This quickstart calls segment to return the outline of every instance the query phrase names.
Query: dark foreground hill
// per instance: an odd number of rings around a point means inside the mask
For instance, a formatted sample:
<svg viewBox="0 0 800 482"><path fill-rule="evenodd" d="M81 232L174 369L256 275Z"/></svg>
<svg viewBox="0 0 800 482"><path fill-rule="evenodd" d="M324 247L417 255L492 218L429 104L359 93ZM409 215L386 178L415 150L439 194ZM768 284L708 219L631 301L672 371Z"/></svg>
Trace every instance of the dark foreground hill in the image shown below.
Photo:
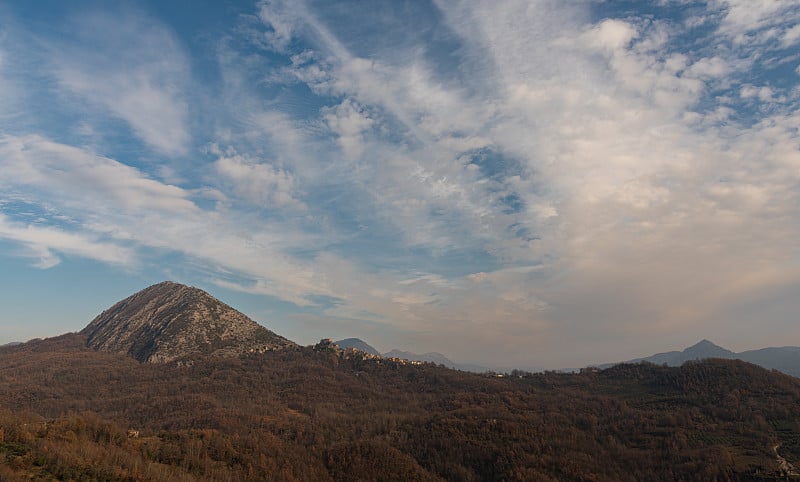
<svg viewBox="0 0 800 482"><path fill-rule="evenodd" d="M735 360L710 360L672 368L640 363L575 374L542 373L500 378L476 375L434 366L371 359L321 346L246 354L234 358L196 357L193 364L142 364L124 354L87 349L85 335L75 334L0 349L0 480L283 480L589 480L602 481L669 480L788 480L800 458L800 380Z"/></svg>

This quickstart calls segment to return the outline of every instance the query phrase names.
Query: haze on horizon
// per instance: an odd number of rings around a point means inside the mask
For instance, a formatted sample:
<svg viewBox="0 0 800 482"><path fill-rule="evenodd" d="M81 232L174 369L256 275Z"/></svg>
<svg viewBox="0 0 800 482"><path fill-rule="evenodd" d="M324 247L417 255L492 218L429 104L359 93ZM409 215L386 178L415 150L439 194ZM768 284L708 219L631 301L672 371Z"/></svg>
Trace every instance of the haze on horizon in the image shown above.
<svg viewBox="0 0 800 482"><path fill-rule="evenodd" d="M359 337L380 350L439 351L456 362L508 367L557 368L628 359L686 347L705 337L734 351L800 343L800 4L797 0L625 1L497 0L180 2L10 1L0 4L0 332L0 344L80 330L103 309L150 284L166 279L200 287L276 332L304 345L323 338Z"/></svg>

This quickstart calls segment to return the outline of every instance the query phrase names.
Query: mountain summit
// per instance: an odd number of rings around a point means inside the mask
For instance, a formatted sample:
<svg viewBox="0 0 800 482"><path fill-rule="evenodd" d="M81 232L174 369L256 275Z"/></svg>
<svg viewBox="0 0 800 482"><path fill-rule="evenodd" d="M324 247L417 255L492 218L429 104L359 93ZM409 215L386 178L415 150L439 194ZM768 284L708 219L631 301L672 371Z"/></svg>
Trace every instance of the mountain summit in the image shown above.
<svg viewBox="0 0 800 482"><path fill-rule="evenodd" d="M633 362L645 361L657 364L666 364L672 366L679 366L687 361L694 360L699 360L711 358L718 358L729 359L736 358L736 353L719 346L706 339L704 339L699 342L681 351L674 351L656 354L649 357L633 360Z"/></svg>
<svg viewBox="0 0 800 482"><path fill-rule="evenodd" d="M167 362L198 355L233 356L248 352L269 350L295 346L292 342L266 329L249 318L200 289L167 281L149 287L119 302L103 312L80 332L87 337L87 346L96 349L127 354L142 362Z"/></svg>
<svg viewBox="0 0 800 482"><path fill-rule="evenodd" d="M735 358L736 353L735 353L714 343L706 339L704 339L694 345L683 350L684 357L697 360L711 358L723 358L728 359Z"/></svg>

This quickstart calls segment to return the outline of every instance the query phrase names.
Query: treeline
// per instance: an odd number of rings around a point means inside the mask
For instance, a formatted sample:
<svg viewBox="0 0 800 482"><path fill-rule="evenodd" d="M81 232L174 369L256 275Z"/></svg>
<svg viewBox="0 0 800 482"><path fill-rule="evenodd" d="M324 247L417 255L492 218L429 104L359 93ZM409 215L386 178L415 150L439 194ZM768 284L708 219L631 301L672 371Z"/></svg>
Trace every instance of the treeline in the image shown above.
<svg viewBox="0 0 800 482"><path fill-rule="evenodd" d="M199 359L181 366L140 364L127 357L88 350L79 335L70 335L0 350L0 480L417 480L783 480L794 478L790 464L800 461L800 380L738 361L715 360L672 368L644 364L617 366L604 371L573 374L517 372L506 378L483 376L427 365L416 366L372 360L308 348L250 355L237 359Z"/></svg>

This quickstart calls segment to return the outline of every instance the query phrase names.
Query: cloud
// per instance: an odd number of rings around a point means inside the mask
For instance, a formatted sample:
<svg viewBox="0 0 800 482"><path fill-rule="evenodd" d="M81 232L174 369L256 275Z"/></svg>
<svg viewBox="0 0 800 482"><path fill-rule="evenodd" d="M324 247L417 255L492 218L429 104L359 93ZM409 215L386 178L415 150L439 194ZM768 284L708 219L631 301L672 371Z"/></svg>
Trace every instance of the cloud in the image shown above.
<svg viewBox="0 0 800 482"><path fill-rule="evenodd" d="M486 147L490 142L484 137L474 135L491 109L491 103L485 106L462 98L462 87L443 85L425 59L412 55L404 65L390 65L378 57L371 59L357 57L308 9L287 5L282 8L292 9L292 17L303 26L300 30L311 39L317 49L294 57L290 78L304 82L320 96L344 96L343 100L320 111L320 115L342 150L343 158L329 161L339 168L334 176L355 192L361 191L377 207L384 220L395 224L410 243L438 249L469 241L471 237L451 230L456 225L483 238L494 238L493 229L495 222L487 217L487 204L502 204L499 200L509 195L502 186L473 183L475 176L465 151ZM409 140L413 150L398 149L397 144L384 142L389 130ZM515 221L506 219L497 222L506 226Z"/></svg>
<svg viewBox="0 0 800 482"><path fill-rule="evenodd" d="M265 0L258 3L258 16L270 29L267 31L263 32L263 40L273 49L280 52L285 52L291 41L299 22L297 15L288 6L286 2L279 0Z"/></svg>
<svg viewBox="0 0 800 482"><path fill-rule="evenodd" d="M59 200L60 205L69 208L85 208L88 199L99 201L91 211L110 215L116 208L126 212L143 212L151 211L167 215L194 215L198 212L184 190L149 179L134 168L83 149L58 143L37 135L22 136L6 136L0 139L3 173L0 177L0 184L10 188L23 187L28 191L34 190L40 195Z"/></svg>
<svg viewBox="0 0 800 482"><path fill-rule="evenodd" d="M788 18L796 17L798 12L793 8L797 6L796 0L717 0L711 3L724 12L724 16L720 26L720 31L740 39L745 35L757 30L767 27L777 22L787 19L786 13L790 14Z"/></svg>
<svg viewBox="0 0 800 482"><path fill-rule="evenodd" d="M612 52L622 48L626 48L634 38L638 36L637 29L628 23L620 20L612 19L607 19L594 26L586 33L583 41L590 46L595 46L608 51Z"/></svg>
<svg viewBox="0 0 800 482"><path fill-rule="evenodd" d="M27 250L25 256L36 258L35 266L44 269L50 268L59 264L61 260L54 252L77 256L115 265L130 266L134 258L132 250L114 243L101 241L95 236L87 236L71 233L51 227L43 227L10 222L4 214L0 213L0 238L20 243L25 246Z"/></svg>
<svg viewBox="0 0 800 482"><path fill-rule="evenodd" d="M330 294L328 283L317 278L310 263L287 256L284 252L308 242L308 236L284 224L277 228L274 222L263 221L249 229L245 223L253 221L243 212L204 210L194 201L192 192L151 179L139 170L81 148L76 148L33 135L22 137L5 136L0 144L0 185L6 193L24 193L25 202L54 207L45 222L56 223L56 216L66 216L73 220L68 227L54 231L33 230L34 234L50 234L60 242L52 247L67 250L73 254L94 259L91 240L101 239L108 243L125 245L126 262L139 261L153 251L164 253L177 253L210 264L235 277L257 280L263 293L301 305L310 305L309 296ZM38 238L21 236L22 228L8 229L7 236L36 248L50 246L45 243L37 243ZM55 260L40 248L44 266ZM106 261L109 248L98 252ZM85 249L76 248L82 240L88 241ZM66 237L56 237L57 231L64 231ZM209 196L208 191L200 190L198 195Z"/></svg>
<svg viewBox="0 0 800 482"><path fill-rule="evenodd" d="M793 45L800 40L800 23L786 30L781 40L784 47L788 47Z"/></svg>
<svg viewBox="0 0 800 482"><path fill-rule="evenodd" d="M751 99L756 98L763 102L769 102L774 100L773 96L775 92L771 88L766 86L758 87L751 85L747 84L741 87L740 96L744 99Z"/></svg>
<svg viewBox="0 0 800 482"><path fill-rule="evenodd" d="M322 113L329 128L338 135L338 141L346 158L351 159L358 159L364 152L363 137L366 131L374 124L374 120L356 103L350 99L346 99L341 103L333 108L325 109Z"/></svg>
<svg viewBox="0 0 800 482"><path fill-rule="evenodd" d="M103 12L85 14L68 19L71 31L76 33L64 41L53 42L49 46L55 68L56 80L61 87L108 111L111 115L125 121L139 138L156 151L168 155L182 155L187 153L190 140L188 117L189 66L183 49L171 30L154 19L129 10L114 14Z"/></svg>
<svg viewBox="0 0 800 482"><path fill-rule="evenodd" d="M292 206L300 208L303 204L293 196L295 180L291 174L267 163L263 163L239 154L232 150L224 152L216 145L212 145L211 151L218 157L214 164L217 173L232 183L234 191L245 199L261 207L279 208Z"/></svg>
<svg viewBox="0 0 800 482"><path fill-rule="evenodd" d="M733 70L726 60L718 57L707 57L701 59L694 63L685 70L686 74L696 78L705 79L712 79L721 78L727 75Z"/></svg>

